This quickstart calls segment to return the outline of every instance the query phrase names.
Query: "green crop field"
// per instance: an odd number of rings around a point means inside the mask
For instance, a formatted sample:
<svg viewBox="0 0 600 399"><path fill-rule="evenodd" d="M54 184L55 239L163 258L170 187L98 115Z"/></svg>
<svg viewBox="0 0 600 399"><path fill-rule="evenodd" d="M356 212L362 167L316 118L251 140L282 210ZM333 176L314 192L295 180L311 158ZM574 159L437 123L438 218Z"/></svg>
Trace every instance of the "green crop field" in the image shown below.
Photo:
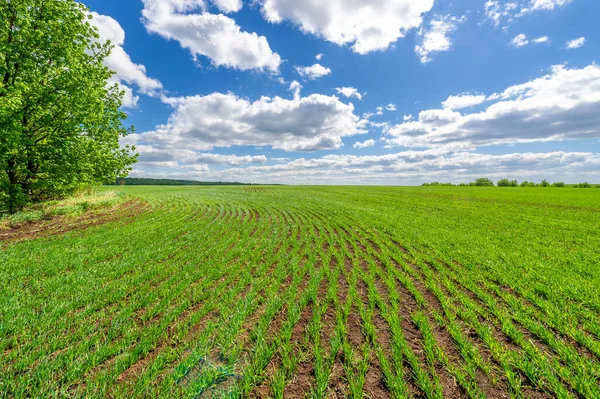
<svg viewBox="0 0 600 399"><path fill-rule="evenodd" d="M484 188L284 187L252 186L244 187L117 187L126 194L122 203L69 218L59 217L0 232L0 397L117 397L364 398L600 398L600 190L537 188Z"/></svg>

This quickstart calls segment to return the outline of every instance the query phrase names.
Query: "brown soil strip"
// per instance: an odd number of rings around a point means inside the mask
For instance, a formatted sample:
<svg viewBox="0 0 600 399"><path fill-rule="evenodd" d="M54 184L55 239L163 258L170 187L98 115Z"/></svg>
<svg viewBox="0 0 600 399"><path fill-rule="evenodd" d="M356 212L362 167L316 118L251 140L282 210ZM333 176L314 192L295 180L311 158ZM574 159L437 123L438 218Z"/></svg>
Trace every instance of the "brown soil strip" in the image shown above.
<svg viewBox="0 0 600 399"><path fill-rule="evenodd" d="M476 370L476 381L479 388L488 398L506 398L509 391L509 385L505 375L500 368L498 361L494 359L492 353L481 339L476 331L461 320L456 320L461 330L469 340L477 349L482 358L488 362L492 368L492 373L497 382L493 383L490 376L486 375L481 369ZM456 287L459 291L463 292L477 304L483 304L478 300L476 300L476 296L460 284ZM446 296L454 301L456 306L462 306L454 296L450 294L446 287L440 283L439 286ZM425 289L424 285L419 281L421 293ZM437 310L440 314L444 314L440 304ZM433 266L429 264L430 269L435 270ZM418 280L412 280L417 282Z"/></svg>
<svg viewBox="0 0 600 399"><path fill-rule="evenodd" d="M328 386L328 392L327 397L331 399L345 399L348 397L347 388L348 384L346 380L342 357L340 352L336 357L329 377Z"/></svg>
<svg viewBox="0 0 600 399"><path fill-rule="evenodd" d="M416 311L419 307L414 297L402 283L397 284L400 295L400 310L403 316L402 325L405 335L410 346L415 350L416 346L416 340L420 340L422 336L421 332L416 333L410 315ZM429 324L436 342L447 356L449 362L458 368L462 363L460 354L453 339L448 331L430 320ZM464 398L468 397L465 391L460 387L455 379L448 371L444 365L438 361L435 365L435 370L441 382L443 393L445 398ZM444 314L440 304L434 294L429 291L419 280L412 280L416 288L421 292L430 308L433 308L441 314Z"/></svg>
<svg viewBox="0 0 600 399"><path fill-rule="evenodd" d="M46 237L61 235L74 230L85 230L97 226L115 221L120 221L128 219L138 215L151 207L147 204L140 201L129 201L111 207L90 211L80 216L75 217L61 216L56 216L49 220L44 220L24 223L12 228L0 231L0 242L10 243Z"/></svg>
<svg viewBox="0 0 600 399"><path fill-rule="evenodd" d="M284 398L297 399L303 399L308 397L315 384L314 367L312 362L308 361L303 361L298 365L293 378L286 386L284 390Z"/></svg>
<svg viewBox="0 0 600 399"><path fill-rule="evenodd" d="M298 366L291 381L286 386L284 390L284 398L298 399L307 397L310 393L316 382L314 372L314 360L310 355L308 360L302 361ZM311 348L307 348L302 341L306 334L306 330L312 319L313 315L313 308L309 305L303 309L299 320L292 330L292 335L291 339L292 345L296 348L294 356L298 357L301 351L305 353L311 351Z"/></svg>

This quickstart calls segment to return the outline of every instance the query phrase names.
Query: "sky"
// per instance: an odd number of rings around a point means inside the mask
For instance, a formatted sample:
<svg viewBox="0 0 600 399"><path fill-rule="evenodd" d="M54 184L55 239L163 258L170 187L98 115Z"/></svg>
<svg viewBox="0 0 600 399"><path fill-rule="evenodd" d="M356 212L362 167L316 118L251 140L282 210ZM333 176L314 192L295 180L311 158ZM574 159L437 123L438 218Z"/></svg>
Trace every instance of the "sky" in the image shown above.
<svg viewBox="0 0 600 399"><path fill-rule="evenodd" d="M480 177L541 181L600 182L600 24L600 1L592 0L129 0L84 0L102 42L110 41L115 47L104 63L116 73L111 80L125 92L123 107L136 132L122 140L122 145L135 145L140 157L130 176L253 183L411 185L437 181L461 183Z"/></svg>

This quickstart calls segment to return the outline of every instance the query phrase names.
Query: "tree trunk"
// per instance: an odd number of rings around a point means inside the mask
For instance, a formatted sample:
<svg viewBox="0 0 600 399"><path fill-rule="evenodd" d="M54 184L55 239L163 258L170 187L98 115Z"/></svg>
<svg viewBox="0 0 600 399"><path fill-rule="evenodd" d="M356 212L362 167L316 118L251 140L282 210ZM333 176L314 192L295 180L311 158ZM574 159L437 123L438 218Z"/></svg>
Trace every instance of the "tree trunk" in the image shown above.
<svg viewBox="0 0 600 399"><path fill-rule="evenodd" d="M21 188L18 183L18 179L16 167L16 161L14 158L10 158L7 163L7 174L9 179L8 196L9 194L8 205L8 210L10 214L16 213L21 208L20 199Z"/></svg>

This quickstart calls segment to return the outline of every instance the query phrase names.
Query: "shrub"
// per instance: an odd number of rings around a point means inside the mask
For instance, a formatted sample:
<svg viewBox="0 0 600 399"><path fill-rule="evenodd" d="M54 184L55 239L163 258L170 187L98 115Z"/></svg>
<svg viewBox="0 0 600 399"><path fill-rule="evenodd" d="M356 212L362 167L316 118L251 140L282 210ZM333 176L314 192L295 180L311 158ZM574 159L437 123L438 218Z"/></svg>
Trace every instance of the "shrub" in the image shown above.
<svg viewBox="0 0 600 399"><path fill-rule="evenodd" d="M564 182L555 182L553 185L553 187L558 187L562 188L566 186Z"/></svg>
<svg viewBox="0 0 600 399"><path fill-rule="evenodd" d="M576 188L591 188L591 186L588 182L584 182L582 183L577 184L573 187Z"/></svg>
<svg viewBox="0 0 600 399"><path fill-rule="evenodd" d="M550 183L546 180L544 178L540 184L541 187L550 187Z"/></svg>
<svg viewBox="0 0 600 399"><path fill-rule="evenodd" d="M434 186L455 186L454 184L450 183L432 182L434 183L425 183L421 185L425 187Z"/></svg>

